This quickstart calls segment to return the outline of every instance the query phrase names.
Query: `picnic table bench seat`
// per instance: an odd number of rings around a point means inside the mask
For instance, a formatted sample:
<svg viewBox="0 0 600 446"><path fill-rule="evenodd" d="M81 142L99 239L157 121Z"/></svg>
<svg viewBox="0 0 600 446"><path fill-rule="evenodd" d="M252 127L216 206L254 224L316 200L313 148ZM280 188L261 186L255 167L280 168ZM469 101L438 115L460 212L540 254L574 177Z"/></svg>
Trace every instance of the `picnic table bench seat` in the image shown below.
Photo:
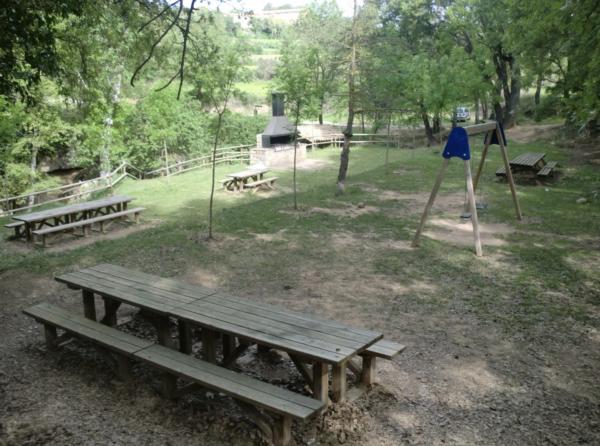
<svg viewBox="0 0 600 446"><path fill-rule="evenodd" d="M55 349L65 337L57 337L57 328L65 331L69 336L80 337L93 342L117 354L115 358L117 374L126 380L130 379L130 359L140 360L167 373L175 387L175 375L192 383L181 390L194 389L193 384L229 395L241 404L265 434L272 438L274 444L285 446L291 439L291 419L304 420L321 411L326 403L275 386L218 366L163 346L141 339L95 321L69 312L53 305L42 303L24 310L25 314L44 324L47 345L51 349ZM166 396L172 397L178 394L175 389L164 386L162 390L169 390ZM253 408L265 409L268 416Z"/></svg>
<svg viewBox="0 0 600 446"><path fill-rule="evenodd" d="M269 178L265 178L250 182L245 184L244 188L257 188L263 185L270 189L273 189L273 185L278 178L279 177L271 177Z"/></svg>
<svg viewBox="0 0 600 446"><path fill-rule="evenodd" d="M94 223L100 223L100 230L104 233L104 223L107 221L122 217L133 215L137 223L138 215L146 209L143 207L137 207L113 213L106 214L91 218L84 219L68 223L54 226L45 227L32 231L33 236L41 237L43 246L46 246L46 235L57 232L63 231L67 229L73 229L78 227L82 227L85 235L87 228L91 227Z"/></svg>
<svg viewBox="0 0 600 446"><path fill-rule="evenodd" d="M512 172L525 172L534 173L538 176L544 177L550 175L556 167L558 163L553 161L548 162L544 161L545 153L537 152L528 152L518 155L515 159L510 160L509 164ZM505 166L501 166L495 173L498 176L506 176L506 170Z"/></svg>
<svg viewBox="0 0 600 446"><path fill-rule="evenodd" d="M368 347L363 353L363 355L370 355L378 357L389 360L394 359L392 358L401 353L406 349L405 345L384 339L383 339Z"/></svg>
<svg viewBox="0 0 600 446"><path fill-rule="evenodd" d="M14 229L15 233L15 238L20 238L22 234L22 229L24 228L25 224L24 222L20 221L16 221L4 225L4 228L5 227L9 229Z"/></svg>
<svg viewBox="0 0 600 446"><path fill-rule="evenodd" d="M557 167L558 163L554 161L550 161L539 171L537 172L537 176L547 176L551 174L556 167Z"/></svg>

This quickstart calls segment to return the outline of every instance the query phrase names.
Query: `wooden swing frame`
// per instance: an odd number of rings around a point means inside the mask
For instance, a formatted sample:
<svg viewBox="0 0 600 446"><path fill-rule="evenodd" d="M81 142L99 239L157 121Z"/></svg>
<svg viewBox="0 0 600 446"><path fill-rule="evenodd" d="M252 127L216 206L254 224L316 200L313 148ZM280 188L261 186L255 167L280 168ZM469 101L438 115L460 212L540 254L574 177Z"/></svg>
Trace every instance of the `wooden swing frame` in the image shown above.
<svg viewBox="0 0 600 446"><path fill-rule="evenodd" d="M463 127L469 137L471 136L485 133L484 146L479 165L473 182L470 165L470 160L464 160L466 182L467 184L468 204L470 208L472 221L476 255L481 256L483 255L482 251L475 197L475 192L481 176L489 148L492 142L493 135L496 136L505 167L508 182L515 208L517 220L522 220L522 214L519 202L517 197L516 188L510 167L506 146L502 130L497 121L486 121L488 122ZM438 174L433 188L425 208L419 225L412 244L413 247L418 247L421 234L442 182L451 158L444 158L443 164Z"/></svg>

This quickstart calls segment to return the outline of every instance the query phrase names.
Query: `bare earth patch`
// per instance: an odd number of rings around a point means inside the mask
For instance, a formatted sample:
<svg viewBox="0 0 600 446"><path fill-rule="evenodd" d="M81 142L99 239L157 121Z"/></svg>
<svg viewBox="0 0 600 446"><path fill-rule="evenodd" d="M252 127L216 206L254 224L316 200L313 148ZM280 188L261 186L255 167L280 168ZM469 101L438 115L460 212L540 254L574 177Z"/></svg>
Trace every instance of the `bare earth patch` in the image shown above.
<svg viewBox="0 0 600 446"><path fill-rule="evenodd" d="M550 141L556 138L557 131L562 127L562 124L547 124L543 125L537 124L535 125L518 125L509 129L506 131L508 139L521 143L528 143L534 141Z"/></svg>
<svg viewBox="0 0 600 446"><path fill-rule="evenodd" d="M473 246L474 242L472 224L470 220L456 220L441 218L428 220L424 236L437 240L461 246ZM515 228L505 224L500 224L480 223L479 227L482 244L484 246L503 246L507 243L503 236L515 233Z"/></svg>

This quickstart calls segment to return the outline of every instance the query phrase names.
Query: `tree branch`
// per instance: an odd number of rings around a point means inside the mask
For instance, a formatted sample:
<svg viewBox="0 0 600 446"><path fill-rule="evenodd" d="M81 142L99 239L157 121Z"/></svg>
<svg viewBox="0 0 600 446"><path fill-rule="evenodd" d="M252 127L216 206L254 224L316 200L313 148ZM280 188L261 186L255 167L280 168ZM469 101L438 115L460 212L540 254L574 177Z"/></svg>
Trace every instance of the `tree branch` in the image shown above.
<svg viewBox="0 0 600 446"><path fill-rule="evenodd" d="M191 20L193 13L196 0L192 0L188 13L184 35L183 46L182 52L179 72L180 76L180 80L178 89L177 98L179 101L181 92L184 79L184 72L186 52L187 44L189 36L189 31Z"/></svg>
<svg viewBox="0 0 600 446"><path fill-rule="evenodd" d="M155 49L162 40L168 34L179 19L183 8L183 0L177 0L179 3L179 8L177 13L174 19L165 30L153 44L150 49L149 53L145 60L137 67L132 75L130 82L131 86L134 86L135 79L138 74L149 61L152 57Z"/></svg>
<svg viewBox="0 0 600 446"><path fill-rule="evenodd" d="M142 31L145 27L149 25L159 18L166 12L171 9L174 5L181 2L182 4L181 0L176 0L171 3L172 4L166 5L164 9L148 21L143 24L138 30L138 33Z"/></svg>

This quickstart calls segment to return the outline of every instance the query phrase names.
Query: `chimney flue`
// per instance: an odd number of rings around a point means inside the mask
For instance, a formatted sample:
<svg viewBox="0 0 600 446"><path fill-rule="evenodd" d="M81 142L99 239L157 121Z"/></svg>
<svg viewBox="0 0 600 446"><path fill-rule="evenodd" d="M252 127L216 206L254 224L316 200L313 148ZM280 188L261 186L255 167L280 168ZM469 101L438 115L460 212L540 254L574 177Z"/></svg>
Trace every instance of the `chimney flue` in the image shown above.
<svg viewBox="0 0 600 446"><path fill-rule="evenodd" d="M272 116L276 117L277 116L284 116L284 95L280 93L272 93Z"/></svg>

